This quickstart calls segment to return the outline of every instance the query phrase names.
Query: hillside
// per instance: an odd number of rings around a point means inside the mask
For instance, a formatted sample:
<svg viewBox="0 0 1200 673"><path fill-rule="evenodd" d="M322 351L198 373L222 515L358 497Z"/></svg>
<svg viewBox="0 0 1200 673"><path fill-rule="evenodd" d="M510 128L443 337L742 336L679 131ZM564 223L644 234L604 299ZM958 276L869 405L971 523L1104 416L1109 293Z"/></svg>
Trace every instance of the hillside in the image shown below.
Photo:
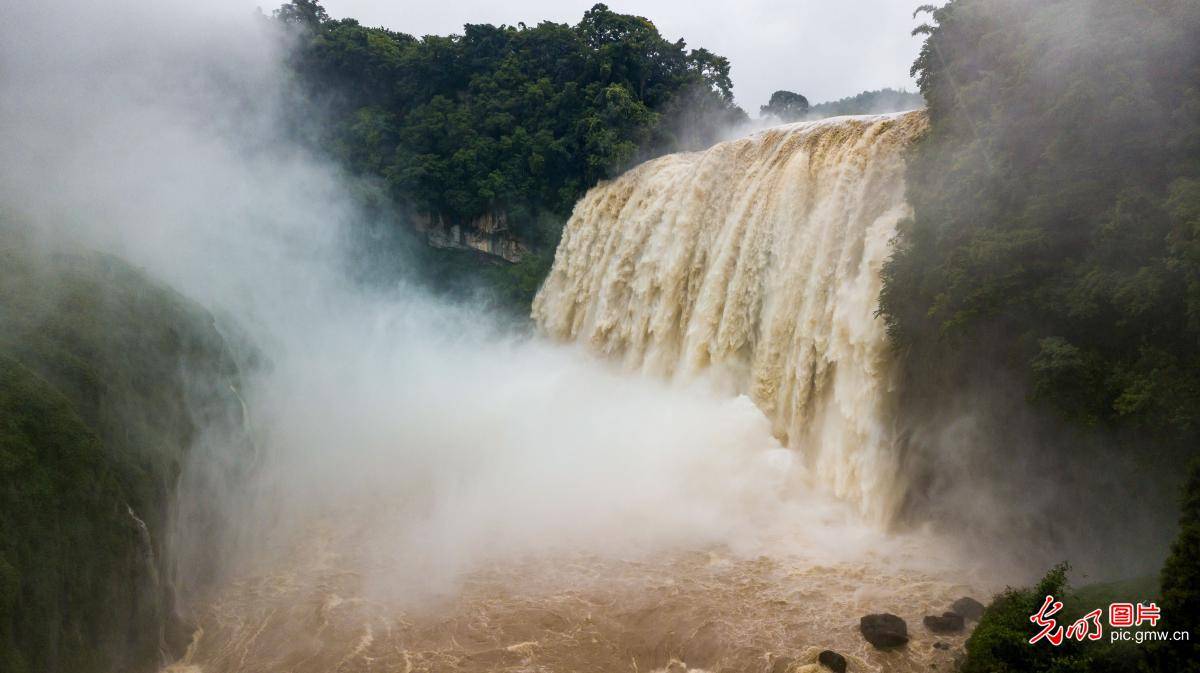
<svg viewBox="0 0 1200 673"><path fill-rule="evenodd" d="M234 437L241 423L239 407L231 391L238 373L212 320L202 309L117 259L93 253L39 254L17 242L0 250L0 488L0 669L14 673L85 673L89 671L154 671L168 654L178 652L190 636L173 611L172 568L165 549L177 480L190 452L203 441L199 427L222 428Z"/></svg>

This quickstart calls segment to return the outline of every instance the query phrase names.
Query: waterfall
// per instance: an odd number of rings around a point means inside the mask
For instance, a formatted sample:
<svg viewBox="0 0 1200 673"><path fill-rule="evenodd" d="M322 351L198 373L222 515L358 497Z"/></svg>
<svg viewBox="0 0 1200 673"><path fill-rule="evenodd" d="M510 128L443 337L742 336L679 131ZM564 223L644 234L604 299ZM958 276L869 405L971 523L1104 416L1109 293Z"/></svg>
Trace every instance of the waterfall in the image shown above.
<svg viewBox="0 0 1200 673"><path fill-rule="evenodd" d="M905 199L903 150L926 128L926 116L920 111L890 115L840 118L781 126L699 152L670 155L650 161L592 189L577 205L565 229L551 272L533 303L533 316L542 331L558 339L578 341L639 371L672 378L710 376L749 396L771 420L774 434L803 457L813 479L876 520L887 521L904 495L890 401L895 379L882 320L875 316L881 284L880 273L898 222L911 213Z"/></svg>

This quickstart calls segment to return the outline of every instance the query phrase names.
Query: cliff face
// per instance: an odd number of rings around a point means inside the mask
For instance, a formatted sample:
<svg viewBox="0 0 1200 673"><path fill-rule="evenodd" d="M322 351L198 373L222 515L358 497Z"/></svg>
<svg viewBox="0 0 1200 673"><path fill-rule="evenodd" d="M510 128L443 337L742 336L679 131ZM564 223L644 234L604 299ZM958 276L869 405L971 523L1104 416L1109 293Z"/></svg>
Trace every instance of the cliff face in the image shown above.
<svg viewBox="0 0 1200 673"><path fill-rule="evenodd" d="M462 224L448 222L440 216L431 216L427 214L418 214L412 217L415 228L426 237L428 244L435 248L473 250L488 255L500 258L511 263L517 263L523 260L530 252L528 247L510 232L505 213L492 213Z"/></svg>
<svg viewBox="0 0 1200 673"><path fill-rule="evenodd" d="M237 370L208 313L116 259L94 254L40 255L0 246L0 671L13 672L151 671L186 642L186 630L175 615L168 540L175 489L186 456L205 431L224 425L230 438L239 434L242 420L235 393Z"/></svg>

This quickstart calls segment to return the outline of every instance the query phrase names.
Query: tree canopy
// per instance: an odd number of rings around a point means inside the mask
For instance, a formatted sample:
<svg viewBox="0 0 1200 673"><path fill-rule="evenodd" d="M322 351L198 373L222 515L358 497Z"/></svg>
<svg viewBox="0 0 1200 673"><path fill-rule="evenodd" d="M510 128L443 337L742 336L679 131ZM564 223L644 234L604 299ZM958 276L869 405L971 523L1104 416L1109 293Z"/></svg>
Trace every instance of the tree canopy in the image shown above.
<svg viewBox="0 0 1200 673"><path fill-rule="evenodd" d="M773 116L785 122L797 121L804 118L810 108L809 101L803 95L790 91L780 90L774 92L770 98L768 104L760 107L760 113L764 116Z"/></svg>
<svg viewBox="0 0 1200 673"><path fill-rule="evenodd" d="M1114 3L1103 0L954 0L941 8L925 7L933 21L915 31L928 36L913 69L928 105L930 128L910 159L908 181L913 217L902 225L893 256L885 268L880 310L906 366L906 405L945 406L966 393L971 374L987 373L986 387L1001 379L1019 381L1037 413L1075 430L1074 438L1104 437L1115 442L1115 450L1144 462L1158 461L1175 475L1200 446L1200 41L1200 4L1183 0ZM1198 670L1192 643L1167 643L1139 648L1098 644L1036 652L1028 644L1028 591L1001 594L969 641L964 671ZM1200 471L1186 485L1180 533L1162 575L1163 617L1168 629L1194 630L1200 622L1196 566L1200 558ZM1048 451L1088 455L1089 441L1058 441L1042 447ZM1010 437L998 437L998 453L1008 449L1019 463L1022 447ZM1047 578L1036 594L1062 589L1062 572ZM1014 419L997 418L990 427L1013 433Z"/></svg>
<svg viewBox="0 0 1200 673"><path fill-rule="evenodd" d="M1200 42L1200 5L1191 1L1112 3L1099 0L956 0L933 12L934 25L919 28L929 36L913 69L928 105L931 129L915 153L909 171L909 196L916 215L904 225L893 259L886 268L881 308L895 342L914 362L913 371L933 372L955 365L944 358L947 352L967 353L1020 373L1032 399L1081 425L1123 431L1138 446L1150 435L1172 446L1195 446L1200 436ZM977 352L987 342L990 353Z"/></svg>
<svg viewBox="0 0 1200 673"><path fill-rule="evenodd" d="M920 94L896 89L886 88L874 91L865 91L853 96L814 105L809 109L808 118L815 118L848 115L877 114L916 109L924 106L924 101Z"/></svg>
<svg viewBox="0 0 1200 673"><path fill-rule="evenodd" d="M729 61L705 49L688 49L683 40L669 41L645 18L617 13L600 3L589 9L575 26L544 21L536 26L468 24L459 35L417 37L381 28L366 28L353 19L330 19L315 0L296 0L280 7L273 16L296 36L291 63L307 99L318 101L329 114L315 129L321 143L335 153L353 172L380 177L397 204L455 222L466 222L489 213L504 213L515 234L536 246L553 247L558 230L540 231L537 215L548 212L563 220L586 188L639 160L677 149L693 149L714 142L721 125L746 117L733 103Z"/></svg>

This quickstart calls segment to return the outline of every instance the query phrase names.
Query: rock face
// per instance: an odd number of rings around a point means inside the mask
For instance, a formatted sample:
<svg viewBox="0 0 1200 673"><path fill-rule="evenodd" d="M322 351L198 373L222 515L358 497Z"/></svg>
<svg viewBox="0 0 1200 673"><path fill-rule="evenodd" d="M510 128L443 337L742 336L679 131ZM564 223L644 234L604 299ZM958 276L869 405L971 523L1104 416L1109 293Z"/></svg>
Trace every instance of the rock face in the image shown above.
<svg viewBox="0 0 1200 673"><path fill-rule="evenodd" d="M864 638L871 644L877 648L882 649L897 647L904 645L908 642L907 626L905 621L898 616L887 613L865 615L860 620L860 630Z"/></svg>
<svg viewBox="0 0 1200 673"><path fill-rule="evenodd" d="M824 650L818 656L818 662L824 667L837 673L845 673L847 666L846 658L838 653L830 650Z"/></svg>
<svg viewBox="0 0 1200 673"><path fill-rule="evenodd" d="M946 612L939 616L932 615L924 617L923 622L926 628L935 633L949 633L961 631L964 627L964 617L956 612Z"/></svg>
<svg viewBox="0 0 1200 673"><path fill-rule="evenodd" d="M415 228L425 236L430 246L437 248L471 250L502 259L511 263L520 262L529 252L528 247L509 232L507 217L502 213L497 214L486 214L465 224L449 223L439 216L433 217L426 214L417 214L412 217Z"/></svg>
<svg viewBox="0 0 1200 673"><path fill-rule="evenodd" d="M985 606L975 599L968 597L964 597L955 601L951 606L951 610L966 619L977 620L984 614Z"/></svg>

